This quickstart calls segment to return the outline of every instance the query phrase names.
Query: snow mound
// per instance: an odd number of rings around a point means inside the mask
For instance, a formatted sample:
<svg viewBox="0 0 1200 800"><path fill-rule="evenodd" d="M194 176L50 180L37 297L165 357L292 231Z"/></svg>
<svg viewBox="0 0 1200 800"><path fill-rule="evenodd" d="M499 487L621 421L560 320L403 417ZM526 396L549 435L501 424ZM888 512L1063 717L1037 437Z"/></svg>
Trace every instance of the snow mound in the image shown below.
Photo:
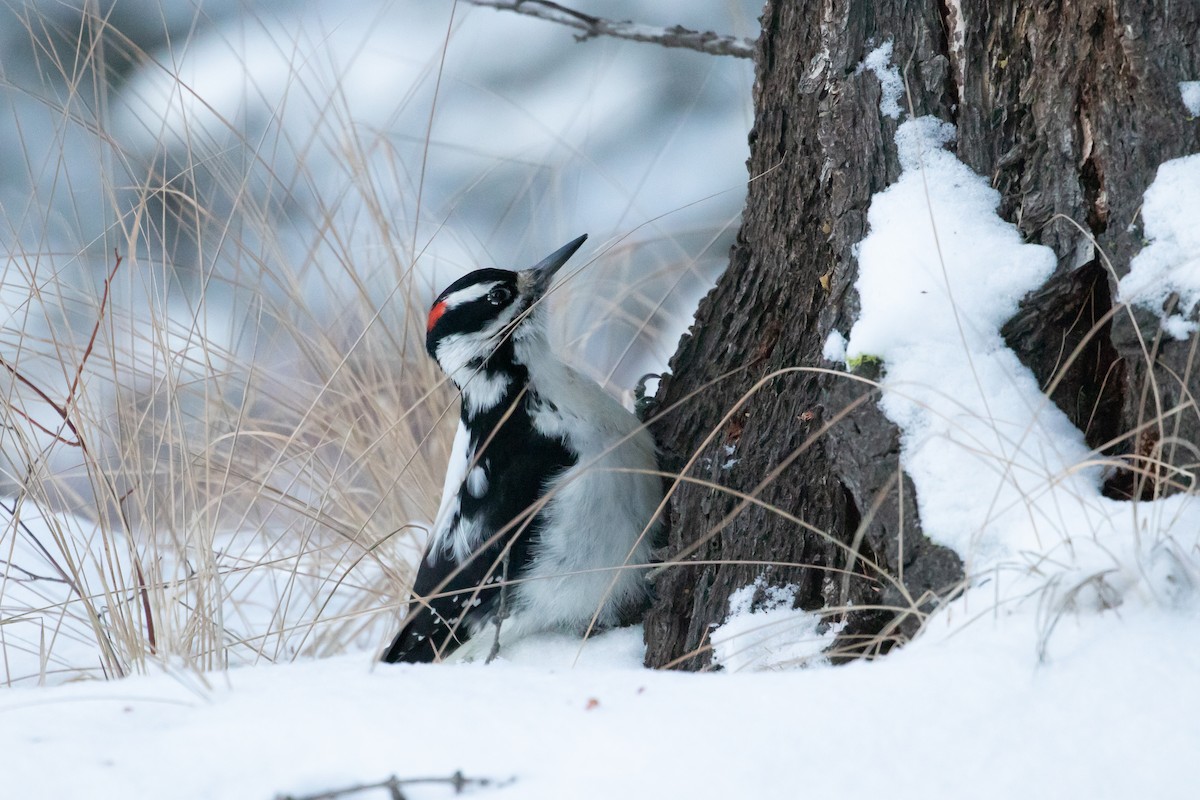
<svg viewBox="0 0 1200 800"><path fill-rule="evenodd" d="M712 630L710 638L713 648L713 662L730 672L776 670L784 668L828 663L823 653L843 627L844 623L827 624L821 614L793 608L796 586L769 586L761 575L756 581L734 592L729 599L729 614L725 622ZM761 595L762 600L755 604L755 597Z"/></svg>
<svg viewBox="0 0 1200 800"><path fill-rule="evenodd" d="M1142 213L1145 235L1151 242L1131 261L1129 273L1119 281L1118 292L1121 301L1150 309L1160 316L1165 333L1178 340L1185 339L1197 330L1197 322L1191 318L1200 302L1200 213L1200 153L1161 163L1154 180L1145 192ZM1173 294L1178 294L1178 303L1171 308L1166 305ZM1197 104L1200 104L1200 82L1197 82Z"/></svg>
<svg viewBox="0 0 1200 800"><path fill-rule="evenodd" d="M1020 299L1052 274L1057 260L1048 248L1024 243L1016 228L996 215L999 193L941 146L951 140L952 126L928 117L903 123L895 136L904 170L896 183L874 196L868 215L870 231L858 248L861 315L848 336L847 361L872 357L885 363L881 409L901 430L902 463L916 485L922 528L930 538L957 551L973 576L992 572L986 607L1036 596L1047 608L1106 610L1138 598L1158 607L1191 603L1200 557L1200 501L1193 495L1179 495L1151 503L1116 502L1100 494L1103 462L1005 344L999 329L1016 310ZM1189 248L1197 253L1196 231L1179 231L1185 207L1200 208L1200 156L1164 166L1155 190L1147 193L1147 230L1173 248L1153 264L1178 264L1176 256ZM1167 203L1182 207L1168 218Z"/></svg>

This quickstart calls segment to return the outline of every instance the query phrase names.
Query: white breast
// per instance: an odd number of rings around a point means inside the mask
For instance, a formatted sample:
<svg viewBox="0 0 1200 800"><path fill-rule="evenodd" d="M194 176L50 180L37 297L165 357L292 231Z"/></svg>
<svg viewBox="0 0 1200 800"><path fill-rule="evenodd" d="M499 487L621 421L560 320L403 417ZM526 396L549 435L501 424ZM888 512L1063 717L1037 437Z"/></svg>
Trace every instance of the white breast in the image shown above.
<svg viewBox="0 0 1200 800"><path fill-rule="evenodd" d="M652 535L658 524L649 525L662 497L662 480L652 472L658 468L653 439L636 418L595 383L554 359L543 359L530 366L531 388L545 401L533 413L533 424L542 434L563 437L580 460L552 484L545 513L546 521L530 581L520 587L522 606L546 611L545 627L585 628L599 608L598 622L602 625L614 624L622 608L640 601L648 593L643 566L648 560Z"/></svg>

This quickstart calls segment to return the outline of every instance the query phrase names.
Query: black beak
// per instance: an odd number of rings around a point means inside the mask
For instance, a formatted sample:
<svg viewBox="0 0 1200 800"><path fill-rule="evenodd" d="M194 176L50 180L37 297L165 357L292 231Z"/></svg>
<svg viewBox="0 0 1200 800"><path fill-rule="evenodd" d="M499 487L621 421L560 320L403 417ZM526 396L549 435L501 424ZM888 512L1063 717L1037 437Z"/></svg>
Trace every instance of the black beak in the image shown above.
<svg viewBox="0 0 1200 800"><path fill-rule="evenodd" d="M549 287L552 279L555 274L586 241L588 235L584 234L560 248L532 267L520 273L522 288L527 295L536 300L542 296Z"/></svg>

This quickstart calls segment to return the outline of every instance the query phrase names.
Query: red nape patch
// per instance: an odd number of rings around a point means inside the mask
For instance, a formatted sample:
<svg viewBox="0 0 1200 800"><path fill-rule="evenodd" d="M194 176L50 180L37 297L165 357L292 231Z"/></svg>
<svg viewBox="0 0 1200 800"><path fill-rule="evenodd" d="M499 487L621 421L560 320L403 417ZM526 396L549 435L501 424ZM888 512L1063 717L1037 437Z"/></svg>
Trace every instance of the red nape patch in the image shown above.
<svg viewBox="0 0 1200 800"><path fill-rule="evenodd" d="M444 301L435 304L430 311L427 322L427 332L431 331L441 317L447 309L446 304Z"/></svg>

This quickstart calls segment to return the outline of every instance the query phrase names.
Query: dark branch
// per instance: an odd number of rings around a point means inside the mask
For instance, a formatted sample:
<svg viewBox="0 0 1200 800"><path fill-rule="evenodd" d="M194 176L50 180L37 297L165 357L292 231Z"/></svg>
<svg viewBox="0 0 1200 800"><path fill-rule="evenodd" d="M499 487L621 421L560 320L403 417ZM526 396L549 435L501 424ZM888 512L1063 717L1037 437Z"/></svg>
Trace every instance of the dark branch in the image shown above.
<svg viewBox="0 0 1200 800"><path fill-rule="evenodd" d="M720 55L752 59L755 52L755 42L751 39L717 34L711 31L701 32L678 26L659 28L626 21L614 21L592 16L547 0L465 0L473 5L511 11L568 26L584 32L575 39L581 41L600 36L657 44L664 47L689 49L712 55Z"/></svg>
<svg viewBox="0 0 1200 800"><path fill-rule="evenodd" d="M437 778L421 778L401 779L394 775L382 782L358 784L315 794L301 796L291 795L277 795L276 800L331 800L375 789L386 789L391 800L406 800L401 787L410 785L427 784L443 784L451 786L456 794L461 794L464 789L471 787L499 787L507 785L513 781L497 781L486 778L467 778L459 771L447 777Z"/></svg>
<svg viewBox="0 0 1200 800"><path fill-rule="evenodd" d="M111 271L105 280L97 319L69 390L67 398L62 404L57 403L41 388L17 369L18 368L0 356L0 367L6 370L17 380L31 390L57 414L65 425L75 437L73 441L43 425L22 409L10 405L9 410L13 411L47 435L68 446L79 447L86 453L87 446L71 415L71 410L86 364L92 353L100 327L104 318L112 282L122 263L123 257L114 251L115 263Z"/></svg>

